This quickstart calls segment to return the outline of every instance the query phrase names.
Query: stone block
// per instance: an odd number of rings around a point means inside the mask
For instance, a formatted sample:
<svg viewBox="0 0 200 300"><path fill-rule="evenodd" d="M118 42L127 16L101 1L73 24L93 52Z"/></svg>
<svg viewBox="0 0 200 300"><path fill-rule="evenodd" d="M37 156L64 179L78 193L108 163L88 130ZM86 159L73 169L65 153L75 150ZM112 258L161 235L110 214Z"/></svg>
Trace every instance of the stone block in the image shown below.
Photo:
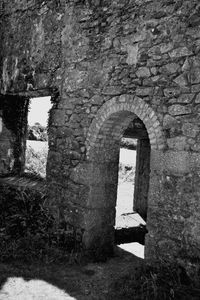
<svg viewBox="0 0 200 300"><path fill-rule="evenodd" d="M165 152L154 149L155 150L151 150L151 168L152 172L155 171L159 173L157 174L161 174L164 172L169 175L182 176L191 172L195 170L199 170L200 166L200 158L198 153L193 153L188 151L180 150L174 150L170 149L166 151Z"/></svg>
<svg viewBox="0 0 200 300"><path fill-rule="evenodd" d="M58 110L54 110L52 116L53 114L52 121L52 125L58 126L62 126L65 125L65 119L66 115L65 110L57 109Z"/></svg>
<svg viewBox="0 0 200 300"><path fill-rule="evenodd" d="M183 87L188 85L187 77L186 74L182 74L180 75L174 79L174 82L180 86L180 87L184 86Z"/></svg>
<svg viewBox="0 0 200 300"><path fill-rule="evenodd" d="M191 103L194 97L194 94L181 94L175 101L178 103Z"/></svg>
<svg viewBox="0 0 200 300"><path fill-rule="evenodd" d="M191 106L187 105L183 106L183 105L176 104L174 105L169 106L168 111L169 114L173 116L183 115L190 114L192 111Z"/></svg>
<svg viewBox="0 0 200 300"><path fill-rule="evenodd" d="M194 142L191 147L192 150L195 151L200 152L200 143L196 143Z"/></svg>
<svg viewBox="0 0 200 300"><path fill-rule="evenodd" d="M167 144L170 149L179 150L187 150L187 148L186 137L181 137L177 136L179 137L175 137L167 139Z"/></svg>
<svg viewBox="0 0 200 300"><path fill-rule="evenodd" d="M170 63L168 64L167 64L163 67L161 69L162 73L168 72L166 73L171 74L176 73L179 68L179 64L175 63Z"/></svg>
<svg viewBox="0 0 200 300"><path fill-rule="evenodd" d="M136 72L137 77L141 78L142 76L142 78L146 77L150 77L150 73L149 68L145 67L140 67Z"/></svg>
<svg viewBox="0 0 200 300"><path fill-rule="evenodd" d="M191 88L191 92L193 93L200 92L200 84L194 84L196 85L192 85Z"/></svg>
<svg viewBox="0 0 200 300"><path fill-rule="evenodd" d="M190 169L189 153L186 151L175 151L169 150L165 153L164 158L164 170L170 173L171 174L175 174L173 175L180 174L178 175L184 174L190 172L191 167Z"/></svg>
<svg viewBox="0 0 200 300"><path fill-rule="evenodd" d="M104 95L120 95L122 92L122 88L119 86L107 86L109 87L105 87L102 92Z"/></svg>
<svg viewBox="0 0 200 300"><path fill-rule="evenodd" d="M162 44L160 47L160 52L163 53L161 54L166 53L173 49L174 46L173 43L170 43L166 44Z"/></svg>
<svg viewBox="0 0 200 300"><path fill-rule="evenodd" d="M199 132L199 126L195 124L191 123L185 123L184 125L183 123L182 130L184 135L190 137L194 137L192 138L196 137L196 136Z"/></svg>
<svg viewBox="0 0 200 300"><path fill-rule="evenodd" d="M136 64L138 60L138 44L134 44L136 45L127 45L127 49L128 55L126 61L128 65L136 65Z"/></svg>
<svg viewBox="0 0 200 300"><path fill-rule="evenodd" d="M191 74L191 82L192 84L199 83L200 81L200 69L198 68L194 68L196 69L192 69Z"/></svg>
<svg viewBox="0 0 200 300"><path fill-rule="evenodd" d="M139 86L136 90L136 95L139 96L148 96L153 94L153 88L149 87L143 88L139 88Z"/></svg>
<svg viewBox="0 0 200 300"><path fill-rule="evenodd" d="M164 95L167 97L174 97L180 95L181 91L179 87L168 87L170 88L165 88L164 91Z"/></svg>
<svg viewBox="0 0 200 300"><path fill-rule="evenodd" d="M200 102L200 93L198 93L195 99L195 103L199 104Z"/></svg>
<svg viewBox="0 0 200 300"><path fill-rule="evenodd" d="M176 49L175 49L171 52L169 54L171 58L178 58L184 56L192 55L194 53L186 47L180 47Z"/></svg>
<svg viewBox="0 0 200 300"><path fill-rule="evenodd" d="M163 123L164 130L165 129L169 129L173 127L177 127L178 123L178 120L177 122L176 118L173 117L167 114L164 116Z"/></svg>

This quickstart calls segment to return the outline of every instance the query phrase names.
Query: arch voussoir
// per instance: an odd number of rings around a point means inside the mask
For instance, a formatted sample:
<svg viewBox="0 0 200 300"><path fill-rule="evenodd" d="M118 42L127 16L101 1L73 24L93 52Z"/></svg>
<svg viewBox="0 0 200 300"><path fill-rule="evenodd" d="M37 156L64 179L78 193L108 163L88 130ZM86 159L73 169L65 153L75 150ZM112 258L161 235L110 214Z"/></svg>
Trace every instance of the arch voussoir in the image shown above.
<svg viewBox="0 0 200 300"><path fill-rule="evenodd" d="M143 99L136 96L126 95L120 95L122 96L112 98L101 106L96 116L93 120L88 132L86 140L87 156L89 157L92 146L98 138L99 133L101 129L105 124L106 120L107 120L114 114L126 111L134 114L142 120L147 130L150 140L151 148L159 150L164 148L165 146L164 138L161 125L157 116L155 112ZM107 126L111 127L108 121Z"/></svg>

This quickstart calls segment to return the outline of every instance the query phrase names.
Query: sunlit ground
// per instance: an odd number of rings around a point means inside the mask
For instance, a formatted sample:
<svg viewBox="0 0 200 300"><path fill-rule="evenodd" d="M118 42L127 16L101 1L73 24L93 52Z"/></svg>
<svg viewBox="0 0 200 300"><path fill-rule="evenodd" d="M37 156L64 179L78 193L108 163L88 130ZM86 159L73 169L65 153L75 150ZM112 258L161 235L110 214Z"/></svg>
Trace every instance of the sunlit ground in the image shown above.
<svg viewBox="0 0 200 300"><path fill-rule="evenodd" d="M144 245L142 245L136 242L132 243L130 243L118 245L118 247L119 247L124 250L134 255L143 259L144 259Z"/></svg>
<svg viewBox="0 0 200 300"><path fill-rule="evenodd" d="M27 281L22 278L14 277L10 277L3 286L0 292L0 300L55 300L76 300L76 298L72 297L67 293L61 289L58 288L42 280L34 280L34 279Z"/></svg>

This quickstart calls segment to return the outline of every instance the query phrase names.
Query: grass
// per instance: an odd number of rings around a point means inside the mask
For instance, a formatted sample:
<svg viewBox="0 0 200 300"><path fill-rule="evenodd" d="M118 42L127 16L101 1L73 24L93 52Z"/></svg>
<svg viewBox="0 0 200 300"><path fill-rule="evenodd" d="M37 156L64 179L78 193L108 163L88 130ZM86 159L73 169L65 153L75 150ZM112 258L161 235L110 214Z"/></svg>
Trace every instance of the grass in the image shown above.
<svg viewBox="0 0 200 300"><path fill-rule="evenodd" d="M111 293L110 297L107 299L125 299L144 300L148 299L159 300L161 299L166 300L178 299L183 300L200 299L200 276L197 280L198 284L191 278L187 274L184 268L179 265L175 264L171 265L161 263L159 266L145 265L140 268L139 267L139 271L135 272L131 275L126 275L122 277L112 284ZM119 290L119 285L121 287Z"/></svg>
<svg viewBox="0 0 200 300"><path fill-rule="evenodd" d="M22 263L18 261L11 264L0 264L0 281L3 292L7 286L6 292L8 296L14 290L21 294L20 299L43 299L45 295L47 299L68 299L67 296L71 296L76 300L82 299L113 300L128 300L132 299L137 300L200 300L200 288L199 284L195 284L182 267L175 265L166 265L153 266L146 264L140 265L135 261L126 261L121 258L119 260L113 259L104 264L74 265L53 263L49 264L42 263L29 264ZM12 298L1 298L1 290L0 293L0 299L16 300L15 296ZM30 291L28 298L22 296L26 294L26 290ZM29 284L32 288L35 286L34 290L28 289Z"/></svg>
<svg viewBox="0 0 200 300"><path fill-rule="evenodd" d="M65 224L61 224L57 225L53 216L45 206L46 196L43 192L28 189L27 187L24 191L17 187L12 186L1 186L2 193L0 195L0 261L19 260L33 262L38 260L48 262L68 260L68 261L72 259L71 254L73 253L75 259L77 259L76 250L81 251L81 241L77 241L74 235L65 228Z"/></svg>

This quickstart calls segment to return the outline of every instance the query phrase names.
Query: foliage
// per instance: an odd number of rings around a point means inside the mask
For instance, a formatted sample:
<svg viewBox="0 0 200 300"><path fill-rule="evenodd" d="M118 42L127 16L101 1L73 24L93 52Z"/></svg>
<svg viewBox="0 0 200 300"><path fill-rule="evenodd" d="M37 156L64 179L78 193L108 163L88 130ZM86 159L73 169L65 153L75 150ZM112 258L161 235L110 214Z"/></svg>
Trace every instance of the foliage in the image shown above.
<svg viewBox="0 0 200 300"><path fill-rule="evenodd" d="M184 300L200 299L200 277L197 285L188 275L183 267L175 264L171 265L163 264L163 263L158 266L145 265L139 268L139 270L131 275L127 275L120 278L115 282L114 282L110 288L112 292L111 293L109 299L123 299L146 300L161 300L159 299L168 300L179 299L181 300L186 299Z"/></svg>
<svg viewBox="0 0 200 300"><path fill-rule="evenodd" d="M49 140L48 139L47 129L44 125L43 127L40 123L34 123L36 124L32 126L28 126L28 140L45 141Z"/></svg>
<svg viewBox="0 0 200 300"><path fill-rule="evenodd" d="M47 161L48 149L44 148L39 151L35 151L31 146L28 146L26 150L26 159L25 168L25 172L30 173L36 175L38 175L43 178L46 176L46 165Z"/></svg>
<svg viewBox="0 0 200 300"><path fill-rule="evenodd" d="M77 243L81 244L81 241L76 241L75 237L70 234L64 229L63 225L57 226L54 218L45 205L46 196L37 191L32 191L28 189L23 190L13 187L7 187L3 186L3 191L0 196L0 259L1 261L13 259L20 259L26 261L31 261L41 259L41 260L50 261L62 260L70 257L70 253L78 248Z"/></svg>
<svg viewBox="0 0 200 300"><path fill-rule="evenodd" d="M127 164L119 163L119 184L126 181L127 182L134 182L135 176L135 167L131 165Z"/></svg>
<svg viewBox="0 0 200 300"><path fill-rule="evenodd" d="M123 148L129 149L132 150L136 150L137 146L137 139L129 138L122 138L120 143L120 147Z"/></svg>

